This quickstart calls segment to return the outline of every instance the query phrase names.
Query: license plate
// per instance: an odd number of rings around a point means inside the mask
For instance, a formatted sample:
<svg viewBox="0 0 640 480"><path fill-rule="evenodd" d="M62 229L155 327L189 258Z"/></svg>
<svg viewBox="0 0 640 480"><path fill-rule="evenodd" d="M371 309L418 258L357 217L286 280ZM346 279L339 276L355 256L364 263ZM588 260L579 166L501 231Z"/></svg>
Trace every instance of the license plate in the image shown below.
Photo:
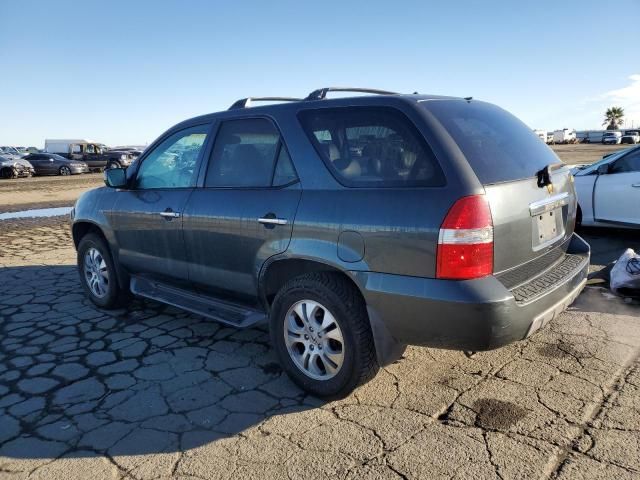
<svg viewBox="0 0 640 480"><path fill-rule="evenodd" d="M538 250L552 244L564 236L565 231L562 210L562 208L558 208L541 213L533 218L533 249Z"/></svg>

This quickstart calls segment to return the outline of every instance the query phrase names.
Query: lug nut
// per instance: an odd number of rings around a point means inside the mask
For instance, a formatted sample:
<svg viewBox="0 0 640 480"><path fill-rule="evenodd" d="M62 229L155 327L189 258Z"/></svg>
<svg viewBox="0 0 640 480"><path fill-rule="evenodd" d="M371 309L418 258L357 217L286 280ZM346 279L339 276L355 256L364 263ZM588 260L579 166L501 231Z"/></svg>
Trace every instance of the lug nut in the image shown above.
<svg viewBox="0 0 640 480"><path fill-rule="evenodd" d="M309 337L306 333L304 336L305 341L306 340L310 339L309 338Z"/></svg>
<svg viewBox="0 0 640 480"><path fill-rule="evenodd" d="M309 349L313 351L314 350L314 346L312 345L311 344L309 348L311 348Z"/></svg>

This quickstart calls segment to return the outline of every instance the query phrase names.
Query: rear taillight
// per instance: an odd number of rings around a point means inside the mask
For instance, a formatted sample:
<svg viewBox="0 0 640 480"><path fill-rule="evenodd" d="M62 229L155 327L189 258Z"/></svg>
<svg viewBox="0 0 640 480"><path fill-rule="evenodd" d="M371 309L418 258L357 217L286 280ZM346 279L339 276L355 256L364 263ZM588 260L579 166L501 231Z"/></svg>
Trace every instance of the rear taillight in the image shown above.
<svg viewBox="0 0 640 480"><path fill-rule="evenodd" d="M462 280L482 277L493 273L493 226L490 208L484 195L475 195L461 198L453 205L447 214L440 228L437 255L437 278Z"/></svg>

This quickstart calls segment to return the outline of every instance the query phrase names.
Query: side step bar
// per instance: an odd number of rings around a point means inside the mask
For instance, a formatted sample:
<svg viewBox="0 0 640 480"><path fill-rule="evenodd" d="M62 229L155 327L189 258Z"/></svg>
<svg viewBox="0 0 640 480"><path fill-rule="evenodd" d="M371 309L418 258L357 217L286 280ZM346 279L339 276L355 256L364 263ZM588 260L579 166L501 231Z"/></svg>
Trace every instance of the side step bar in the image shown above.
<svg viewBox="0 0 640 480"><path fill-rule="evenodd" d="M136 295L154 300L186 310L237 328L246 328L267 319L266 314L260 311L198 294L171 286L139 276L132 276L130 284L131 292Z"/></svg>

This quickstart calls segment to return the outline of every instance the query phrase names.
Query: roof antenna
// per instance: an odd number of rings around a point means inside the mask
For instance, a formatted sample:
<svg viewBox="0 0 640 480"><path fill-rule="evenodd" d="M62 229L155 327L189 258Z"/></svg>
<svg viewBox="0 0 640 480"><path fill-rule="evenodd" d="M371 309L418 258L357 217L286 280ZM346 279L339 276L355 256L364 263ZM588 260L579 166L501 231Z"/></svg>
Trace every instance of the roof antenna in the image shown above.
<svg viewBox="0 0 640 480"><path fill-rule="evenodd" d="M468 103L469 102L474 98L470 96L468 97L464 97L464 101L465 99Z"/></svg>

